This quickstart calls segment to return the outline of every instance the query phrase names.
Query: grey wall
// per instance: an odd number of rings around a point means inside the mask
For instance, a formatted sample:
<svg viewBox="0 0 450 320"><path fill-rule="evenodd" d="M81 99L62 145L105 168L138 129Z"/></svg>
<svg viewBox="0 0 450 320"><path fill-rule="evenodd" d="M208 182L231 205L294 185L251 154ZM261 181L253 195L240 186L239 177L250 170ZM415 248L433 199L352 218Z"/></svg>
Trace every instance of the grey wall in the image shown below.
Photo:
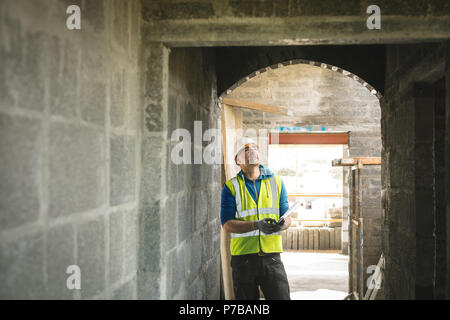
<svg viewBox="0 0 450 320"><path fill-rule="evenodd" d="M54 298L59 299L84 298L136 298L137 242L137 210L139 190L140 114L139 110L141 95L138 63L140 36L139 1L43 1L1 1L0 9L0 163L0 298ZM82 9L82 30L69 31L66 27L66 9L69 4L79 4ZM68 290L66 286L66 270L69 265L78 265L81 269L81 290Z"/></svg>
<svg viewBox="0 0 450 320"><path fill-rule="evenodd" d="M386 93L381 102L382 109L383 163L383 250L386 255L387 266L385 283L386 299L406 299L439 297L448 296L448 247L441 245L448 242L448 190L442 184L448 185L448 157L449 139L448 130L449 98L450 92L448 84L450 74L449 70L448 42L436 44L389 45L387 52L387 66ZM443 90L447 117L446 128L442 118L442 106L436 115L436 81L444 79L446 86ZM442 167L445 148L446 156L447 174L442 175ZM447 218L442 207L447 208Z"/></svg>
<svg viewBox="0 0 450 320"><path fill-rule="evenodd" d="M171 161L172 148L181 141L171 141L172 131L178 128L188 129L194 142L194 121L202 121L202 132L210 128L220 128L220 111L218 107L213 52L205 49L169 49L159 44L152 44L146 48L147 72L146 76L145 115L141 201L141 242L144 246L140 253L139 296L143 298L181 299L218 299L220 294L220 213L221 165L193 164L183 164L177 165ZM193 153L195 143L191 143L191 150Z"/></svg>
<svg viewBox="0 0 450 320"><path fill-rule="evenodd" d="M162 262L166 267L166 297L185 299L220 299L220 223L221 165L195 164L175 164L170 161L170 153L173 147L179 141L172 141L167 150L167 195L164 199L165 203L164 225L166 238L164 242L165 254ZM169 58L169 82L168 139L175 128L185 128L190 132L194 148L194 121L201 121L203 133L210 128L220 128L220 111L217 98L214 53L209 49L172 49ZM202 146L205 147L210 143L204 142Z"/></svg>
<svg viewBox="0 0 450 320"><path fill-rule="evenodd" d="M348 44L374 44L419 42L433 39L440 40L448 38L448 20L443 17L450 15L450 7L447 2L439 0L414 1L404 0L381 0L376 3L381 8L383 32L367 29L366 21L369 16L366 9L374 3L368 0L355 0L338 2L331 0L316 1L306 0L289 1L285 0L231 1L215 0L204 0L200 1L186 0L169 1L165 0L142 0L143 8L143 18L147 23L146 27L147 37L150 41L161 42L171 46L274 46Z"/></svg>

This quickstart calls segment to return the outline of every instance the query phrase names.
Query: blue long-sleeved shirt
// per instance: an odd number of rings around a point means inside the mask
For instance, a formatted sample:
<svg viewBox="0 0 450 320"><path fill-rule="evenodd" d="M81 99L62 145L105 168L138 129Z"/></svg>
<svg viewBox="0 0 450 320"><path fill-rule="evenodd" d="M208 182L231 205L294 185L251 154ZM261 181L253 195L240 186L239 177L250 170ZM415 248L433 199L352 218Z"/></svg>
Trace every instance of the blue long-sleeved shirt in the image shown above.
<svg viewBox="0 0 450 320"><path fill-rule="evenodd" d="M228 220L235 219L236 207L235 198L228 187L224 185L222 190L221 201L221 222L223 226ZM255 180L256 192L253 183L250 179L245 179L246 187L253 199L257 204L257 199L256 194L260 193L261 180L273 176L272 171L265 167L261 165L259 166L260 172L260 176ZM283 215L289 208L288 197L286 189L282 180L282 185L279 202L280 215ZM238 174L241 178L243 173L241 171Z"/></svg>

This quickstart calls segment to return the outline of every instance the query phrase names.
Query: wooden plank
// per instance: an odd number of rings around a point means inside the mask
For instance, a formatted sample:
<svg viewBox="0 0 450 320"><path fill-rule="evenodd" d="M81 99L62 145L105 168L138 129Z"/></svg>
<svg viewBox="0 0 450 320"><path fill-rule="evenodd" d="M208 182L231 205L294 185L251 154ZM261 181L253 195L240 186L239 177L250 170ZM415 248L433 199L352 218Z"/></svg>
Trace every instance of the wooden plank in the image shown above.
<svg viewBox="0 0 450 320"><path fill-rule="evenodd" d="M236 175L237 171L234 164L234 156L233 151L235 142L237 138L236 135L236 130L242 129L242 111L238 110L226 105L222 105L222 150L224 158L224 176L225 180L229 180ZM230 300L234 300L234 292L232 280L230 260L231 262L230 244L231 234L225 232L221 228L221 250L222 272L222 277L225 299ZM226 181L222 181L223 184Z"/></svg>
<svg viewBox="0 0 450 320"><path fill-rule="evenodd" d="M327 144L348 145L348 133L300 133L269 133L269 144Z"/></svg>
<svg viewBox="0 0 450 320"><path fill-rule="evenodd" d="M260 103L247 101L238 99L224 98L222 98L222 103L235 107L243 108L278 114L282 115L289 116L289 117L293 115L292 111L285 107L275 106L268 105Z"/></svg>
<svg viewBox="0 0 450 320"><path fill-rule="evenodd" d="M359 160L363 161L362 162L362 165L381 165L381 157L354 157L352 158L346 158L336 159L332 161L332 166L352 166L357 165Z"/></svg>
<svg viewBox="0 0 450 320"><path fill-rule="evenodd" d="M237 134L242 131L243 128L242 111L227 105L222 105L222 139L224 162L225 176L226 180L233 178L239 172L240 168L235 165L234 158L234 147L236 142L238 138Z"/></svg>

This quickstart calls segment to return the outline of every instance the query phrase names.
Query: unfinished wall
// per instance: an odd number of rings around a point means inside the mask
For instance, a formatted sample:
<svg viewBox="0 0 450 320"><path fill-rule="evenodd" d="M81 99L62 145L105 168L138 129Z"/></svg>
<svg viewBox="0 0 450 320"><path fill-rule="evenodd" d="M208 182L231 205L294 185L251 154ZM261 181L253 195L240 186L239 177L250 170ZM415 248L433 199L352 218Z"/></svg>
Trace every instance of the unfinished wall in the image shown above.
<svg viewBox="0 0 450 320"><path fill-rule="evenodd" d="M53 298L57 299L122 298L136 298L137 242L137 210L139 190L140 106L140 84L138 64L140 19L140 1L43 1L1 1L0 6L0 161L0 298ZM81 30L69 31L66 27L66 10L69 3L81 6ZM81 290L70 290L66 287L67 269L71 265L78 265L81 270Z"/></svg>
<svg viewBox="0 0 450 320"><path fill-rule="evenodd" d="M146 116L146 128L144 132L142 190L143 196L141 210L141 243L149 245L141 252L140 269L140 296L144 298L183 299L220 299L220 214L221 166L203 163L194 165L194 148L206 147L210 142L194 143L194 121L201 121L202 130L200 137L209 128L220 128L220 111L218 107L213 52L205 49L169 49L161 45L153 44L147 47ZM179 128L187 129L191 137L191 163L177 165L171 159L172 150L181 140L171 141L173 131Z"/></svg>
<svg viewBox="0 0 450 320"><path fill-rule="evenodd" d="M384 209L383 244L387 268L384 282L386 299L423 299L449 297L448 283L449 279L448 258L448 230L448 163L449 137L448 133L449 95L449 42L437 44L392 45L387 47L387 65L386 94L381 101L382 111L383 153L383 205ZM447 175L441 176L444 156L447 164ZM447 120L445 125L443 108L446 108ZM447 214L443 208L447 207Z"/></svg>
<svg viewBox="0 0 450 320"><path fill-rule="evenodd" d="M253 128L257 130L264 128L270 130L277 129L281 126L291 127L300 126L302 131L349 132L349 146L345 153L349 153L349 157L365 156L370 157L379 157L381 150L380 118L381 114L378 98L371 91L353 78L336 71L314 65L307 61L292 60L284 62L284 65L275 65L257 71L261 74L253 74L245 81L223 97L233 98L277 106L285 106L294 113L289 117L280 115L248 110L243 110L244 128L249 129ZM364 271L370 265L376 265L381 254L381 166L363 168L363 203L362 207L364 220ZM344 167L343 232L342 238L343 244L342 249L344 253L348 253L348 219L350 208L348 182L350 169ZM268 140L267 133L265 137L257 136L262 148L262 162L267 166Z"/></svg>

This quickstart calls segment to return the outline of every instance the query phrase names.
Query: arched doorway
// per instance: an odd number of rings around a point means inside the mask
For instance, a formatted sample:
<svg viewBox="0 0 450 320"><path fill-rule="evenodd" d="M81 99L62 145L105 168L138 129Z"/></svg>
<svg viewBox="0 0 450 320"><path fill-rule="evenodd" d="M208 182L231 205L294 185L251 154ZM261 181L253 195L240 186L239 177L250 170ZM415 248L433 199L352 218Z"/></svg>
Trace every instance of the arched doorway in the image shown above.
<svg viewBox="0 0 450 320"><path fill-rule="evenodd" d="M299 59L295 59L275 64L258 70L238 81L221 95L222 102L237 101L262 104L280 107L290 112L290 116L245 109L235 109L242 121L242 132L256 138L262 151L262 164L271 167L270 158L270 147L269 134L283 134L292 137L296 134L310 135L319 134L329 135L343 133L348 134L348 142L343 144L340 158L355 157L379 157L381 152L380 106L379 101L381 94L373 87L355 74L341 68L321 62ZM377 264L381 251L381 244L379 231L381 223L381 173L379 166L364 170L364 198L363 209L367 223L364 227L364 239L367 249L361 261L361 270L366 270L368 266ZM334 229L332 234L339 233L339 246L333 244L333 249L338 248L341 255L348 255L349 239L348 231L350 204L349 168L341 168L342 196L340 207L342 221L338 233ZM330 249L318 244L320 232L316 230L317 236L316 245L310 248L303 243L300 249L300 236L295 233L295 237L289 239L290 243L296 243L294 251L313 252ZM348 284L344 290L355 290L346 288L355 286L347 276L340 280ZM222 254L223 268L228 268L227 255ZM297 192L288 190L293 200ZM361 272L359 277L365 281L367 275ZM327 222L323 221L322 225L314 226L318 228L327 226ZM296 148L303 143L289 143ZM287 179L278 169L275 173ZM225 251L228 246L223 244L221 249ZM315 144L318 149L324 145ZM302 226L301 217L297 222ZM222 242L226 242L226 238L222 236ZM308 201L315 198L310 196ZM327 218L326 214L321 218ZM355 259L359 258L355 253Z"/></svg>

